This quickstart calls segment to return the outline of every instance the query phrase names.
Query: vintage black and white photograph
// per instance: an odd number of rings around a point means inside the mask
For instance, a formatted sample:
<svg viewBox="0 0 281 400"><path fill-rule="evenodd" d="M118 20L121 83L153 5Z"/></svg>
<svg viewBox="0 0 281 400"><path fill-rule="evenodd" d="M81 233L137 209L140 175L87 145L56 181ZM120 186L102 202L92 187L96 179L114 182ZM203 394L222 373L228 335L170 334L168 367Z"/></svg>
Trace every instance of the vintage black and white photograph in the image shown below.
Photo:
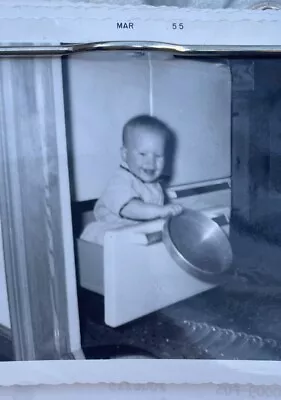
<svg viewBox="0 0 281 400"><path fill-rule="evenodd" d="M83 52L61 58L8 58L0 60L1 99L0 122L0 167L1 257L0 360L7 361L78 359L121 359L257 360L276 361L281 360L281 269L281 58L242 57L212 58L179 56L170 52L132 51Z"/></svg>

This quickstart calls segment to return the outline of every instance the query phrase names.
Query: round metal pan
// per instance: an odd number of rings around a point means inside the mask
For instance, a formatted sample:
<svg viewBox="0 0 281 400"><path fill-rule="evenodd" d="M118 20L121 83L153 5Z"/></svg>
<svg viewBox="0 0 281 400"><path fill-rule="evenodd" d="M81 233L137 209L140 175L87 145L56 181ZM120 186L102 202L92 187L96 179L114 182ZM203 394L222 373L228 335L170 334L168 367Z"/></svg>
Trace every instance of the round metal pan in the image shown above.
<svg viewBox="0 0 281 400"><path fill-rule="evenodd" d="M218 284L225 280L232 267L232 261L233 257L231 245L226 234L215 221L200 212L187 209L179 215L168 218L164 225L162 235L162 239L169 253L176 263L185 271L198 279L212 283Z"/></svg>

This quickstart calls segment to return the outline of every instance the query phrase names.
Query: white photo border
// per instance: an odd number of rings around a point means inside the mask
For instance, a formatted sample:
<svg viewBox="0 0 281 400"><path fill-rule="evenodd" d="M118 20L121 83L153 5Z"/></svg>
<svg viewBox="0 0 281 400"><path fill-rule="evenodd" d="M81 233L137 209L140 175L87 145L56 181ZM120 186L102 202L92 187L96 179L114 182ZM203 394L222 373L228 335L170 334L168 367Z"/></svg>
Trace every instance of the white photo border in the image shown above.
<svg viewBox="0 0 281 400"><path fill-rule="evenodd" d="M40 44L79 43L113 41L151 41L183 45L214 46L281 46L281 13L277 11L201 10L179 9L175 7L164 7L96 5L88 3L48 2L15 2L8 4L4 1L0 1L0 29L1 45L15 43L19 45L29 43ZM77 361L50 361L6 362L0 363L0 386L21 385L91 383L152 383L179 384L188 383L192 384L215 383L270 385L280 383L281 370L279 362L202 360L121 360ZM117 29L117 22L133 21L135 27L131 30ZM173 29L173 23L183 23L184 29Z"/></svg>
<svg viewBox="0 0 281 400"><path fill-rule="evenodd" d="M80 43L110 41L150 41L189 45L218 45L222 46L241 45L274 46L280 45L280 27L281 15L279 11L263 10L198 10L169 7L94 5L93 3L71 2L20 1L16 0L9 4L4 1L0 0L1 13L0 18L0 35L2 44L18 43ZM117 29L117 22L134 22L134 29ZM183 23L185 29L173 29L173 23Z"/></svg>

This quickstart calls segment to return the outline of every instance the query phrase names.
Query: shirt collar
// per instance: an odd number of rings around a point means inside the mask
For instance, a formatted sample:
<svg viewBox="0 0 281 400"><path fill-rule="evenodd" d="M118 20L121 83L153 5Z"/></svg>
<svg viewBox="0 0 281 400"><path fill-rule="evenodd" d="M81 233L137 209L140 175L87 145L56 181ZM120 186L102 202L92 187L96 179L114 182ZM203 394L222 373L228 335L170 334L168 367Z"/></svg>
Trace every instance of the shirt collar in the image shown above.
<svg viewBox="0 0 281 400"><path fill-rule="evenodd" d="M126 171L132 175L133 176L140 181L145 184L146 184L148 183L144 181L139 177L132 172L129 168L127 164L128 163L123 162L120 164L120 168Z"/></svg>

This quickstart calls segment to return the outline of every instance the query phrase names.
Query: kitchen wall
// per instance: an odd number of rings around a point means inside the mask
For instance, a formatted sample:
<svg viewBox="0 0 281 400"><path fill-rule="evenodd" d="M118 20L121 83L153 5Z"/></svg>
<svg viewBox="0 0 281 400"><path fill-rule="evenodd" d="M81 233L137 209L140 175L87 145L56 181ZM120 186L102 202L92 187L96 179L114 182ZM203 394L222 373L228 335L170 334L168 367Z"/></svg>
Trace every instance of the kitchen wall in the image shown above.
<svg viewBox="0 0 281 400"><path fill-rule="evenodd" d="M244 275L257 284L259 282L264 286L280 287L281 281L280 261L281 257L281 60L267 59L233 61L232 66L233 91L232 102L232 212L231 239L235 257L235 266Z"/></svg>
<svg viewBox="0 0 281 400"><path fill-rule="evenodd" d="M232 98L232 161L233 189L233 203L234 215L243 219L252 226L279 212L281 203L281 92L281 60L249 60L247 61L236 61L232 62L233 93Z"/></svg>

